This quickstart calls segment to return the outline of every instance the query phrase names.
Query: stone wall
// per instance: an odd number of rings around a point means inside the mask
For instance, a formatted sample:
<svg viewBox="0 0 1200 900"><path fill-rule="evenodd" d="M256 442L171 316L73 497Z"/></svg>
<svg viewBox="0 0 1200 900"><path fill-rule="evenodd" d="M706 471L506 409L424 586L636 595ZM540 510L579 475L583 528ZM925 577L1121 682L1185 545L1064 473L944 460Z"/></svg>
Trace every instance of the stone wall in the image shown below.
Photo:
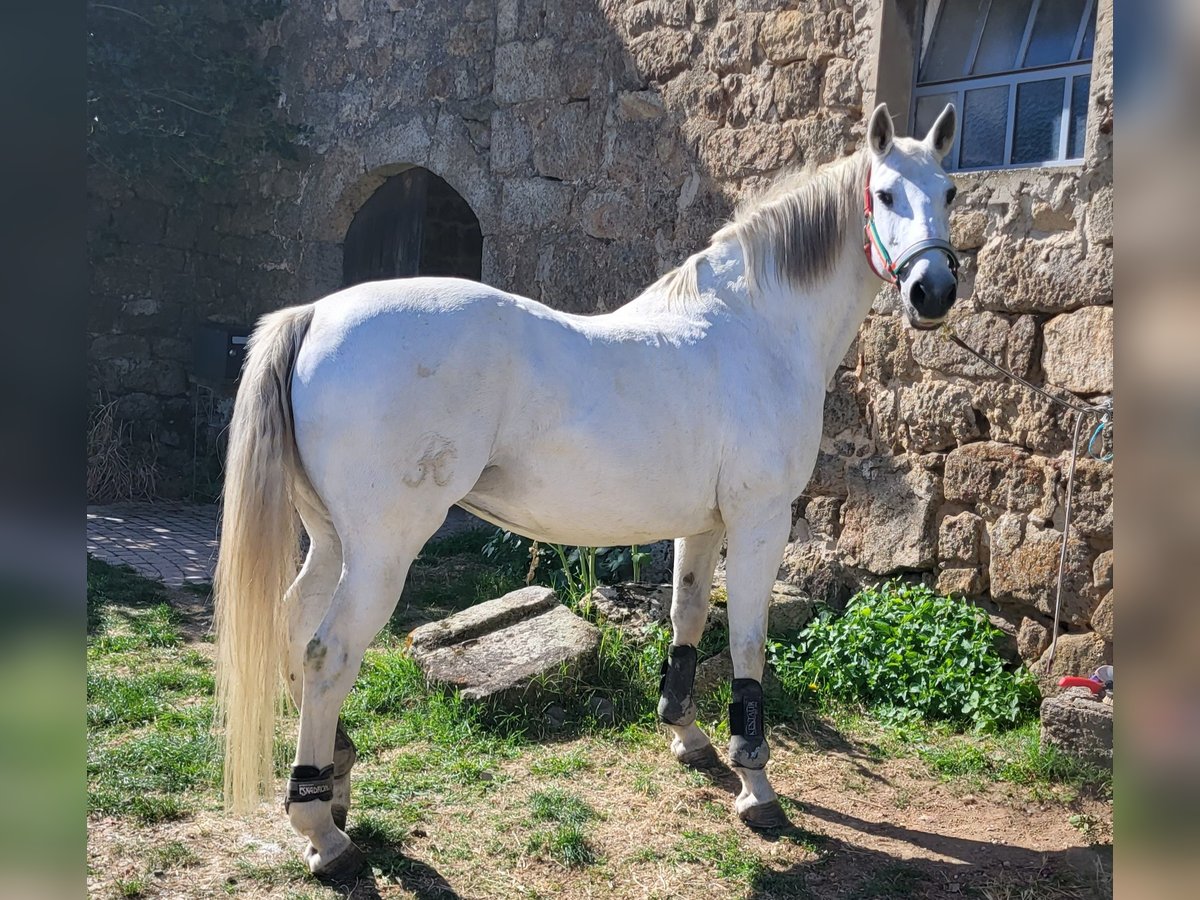
<svg viewBox="0 0 1200 900"><path fill-rule="evenodd" d="M269 309L317 297L341 286L341 244L355 212L388 177L417 164L446 180L469 204L482 230L482 280L574 312L612 310L707 242L739 197L786 165L828 162L859 146L865 113L879 97L900 111L908 106L906 42L896 37L917 20L914 0L341 0L290 6L259 33L254 52L279 64L285 113L309 128L305 158L296 163L264 158L233 203L219 197L203 218L169 208L134 217L161 258L148 268L187 274L135 296L98 325L93 355L101 366L119 350L154 370L154 395L168 405L183 397L180 369L148 362L182 349L156 336L130 347L108 347L155 331L136 311L184 303L195 316L248 320ZM990 605L1032 660L1044 650L1061 525L1070 418L933 336L905 329L883 289L827 400L825 436L817 472L801 500L784 575L834 599L862 580L913 572ZM960 335L1035 382L1050 381L1091 400L1111 393L1112 290L1111 1L1102 0L1085 165L962 176L953 227L965 264L956 325ZM1072 537L1065 619L1080 661L1107 655L1111 636L1111 468L1083 461ZM167 234L197 228L182 249ZM137 387L126 375L108 374L125 391Z"/></svg>

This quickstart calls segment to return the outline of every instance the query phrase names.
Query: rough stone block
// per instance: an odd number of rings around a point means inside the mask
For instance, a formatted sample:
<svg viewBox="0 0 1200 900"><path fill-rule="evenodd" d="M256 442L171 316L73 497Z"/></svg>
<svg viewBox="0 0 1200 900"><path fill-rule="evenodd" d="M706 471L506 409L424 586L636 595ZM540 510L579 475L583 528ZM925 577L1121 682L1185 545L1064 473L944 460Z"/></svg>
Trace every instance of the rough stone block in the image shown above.
<svg viewBox="0 0 1200 900"><path fill-rule="evenodd" d="M752 55L757 21L744 16L720 23L713 31L708 50L709 54L709 68L719 74L727 74L733 72L746 73L750 71L752 63Z"/></svg>
<svg viewBox="0 0 1200 900"><path fill-rule="evenodd" d="M1058 680L1066 675L1089 676L1101 665L1112 664L1112 644L1093 632L1085 631L1080 633L1060 634L1057 641L1053 666L1047 674L1046 667L1049 654L1049 645L1034 669L1042 683L1044 693L1056 693Z"/></svg>
<svg viewBox="0 0 1200 900"><path fill-rule="evenodd" d="M1048 382L1080 394L1111 394L1113 389L1113 309L1109 306L1096 306L1057 316L1046 323L1043 332L1042 364Z"/></svg>
<svg viewBox="0 0 1200 900"><path fill-rule="evenodd" d="M708 134L701 144L700 159L713 175L720 178L734 178L773 172L793 160L796 150L796 132L785 125L754 124L740 129L723 128Z"/></svg>
<svg viewBox="0 0 1200 900"><path fill-rule="evenodd" d="M554 108L533 128L533 158L536 171L539 175L560 180L575 180L592 174L597 168L602 117L591 114L589 102L572 102Z"/></svg>
<svg viewBox="0 0 1200 900"><path fill-rule="evenodd" d="M936 557L936 537L935 514L942 501L941 477L932 469L932 462L910 454L888 459L855 460L847 465L846 479L849 495L843 509L843 529L838 541L838 552L848 564L866 569L875 574L884 575L906 570L932 568Z"/></svg>
<svg viewBox="0 0 1200 900"><path fill-rule="evenodd" d="M1089 624L1096 633L1107 642L1112 643L1114 639L1114 619L1113 610L1114 592L1109 590L1093 612Z"/></svg>
<svg viewBox="0 0 1200 900"><path fill-rule="evenodd" d="M644 219L644 210L641 204L632 202L630 198L618 191L598 191L590 194L585 198L581 206L583 230L593 237L604 239L617 239L629 236Z"/></svg>
<svg viewBox="0 0 1200 900"><path fill-rule="evenodd" d="M939 570L936 585L936 589L939 593L950 596L978 597L986 591L987 585L986 577L982 570L976 567L952 567Z"/></svg>
<svg viewBox="0 0 1200 900"><path fill-rule="evenodd" d="M528 110L524 107L511 107L495 111L491 117L489 162L493 173L504 175L527 172L533 148L532 127L526 116Z"/></svg>
<svg viewBox="0 0 1200 900"><path fill-rule="evenodd" d="M1053 615L1057 585L1062 536L1060 531L1039 527L1018 514L1005 513L990 527L990 577L991 594L998 602L1031 606L1046 615ZM1062 596L1062 622L1083 626L1088 622L1098 600L1091 586L1091 549L1073 529L1068 544Z"/></svg>
<svg viewBox="0 0 1200 900"><path fill-rule="evenodd" d="M1098 591L1103 592L1111 589L1113 585L1113 568L1114 550L1106 550L1098 555L1093 564L1093 584Z"/></svg>
<svg viewBox="0 0 1200 900"><path fill-rule="evenodd" d="M633 39L630 43L629 48L641 76L646 80L665 83L691 66L696 52L696 37L689 32L657 29Z"/></svg>
<svg viewBox="0 0 1200 900"><path fill-rule="evenodd" d="M979 433L969 391L965 386L936 382L924 382L900 388L897 394L896 412L899 420L905 427L904 447L910 451L923 452L943 450L961 445L978 437Z"/></svg>
<svg viewBox="0 0 1200 900"><path fill-rule="evenodd" d="M1019 655L1027 663L1032 663L1038 660L1049 646L1050 642L1050 633L1048 628L1036 620L1028 617L1023 617L1020 624L1017 635L1017 647Z"/></svg>
<svg viewBox="0 0 1200 900"><path fill-rule="evenodd" d="M974 567L981 561L981 551L986 525L981 517L966 510L958 514L943 518L939 526L938 545L938 555L940 564L944 567Z"/></svg>
<svg viewBox="0 0 1200 900"><path fill-rule="evenodd" d="M773 91L776 108L781 119L787 120L801 118L811 114L817 109L821 99L821 87L820 72L816 64L808 61L799 61L785 65L776 70L772 78Z"/></svg>
<svg viewBox="0 0 1200 900"><path fill-rule="evenodd" d="M854 576L846 569L834 551L827 547L825 540L809 540L790 543L786 546L778 577L786 583L798 588L803 595L811 598L815 602L836 609L843 609L857 586Z"/></svg>
<svg viewBox="0 0 1200 900"><path fill-rule="evenodd" d="M669 621L672 592L671 584L656 584L623 583L617 585L599 587L590 594L586 602L608 623L636 636L644 636L647 629L652 625L665 623Z"/></svg>
<svg viewBox="0 0 1200 900"><path fill-rule="evenodd" d="M990 381L974 385L972 389L974 407L987 419L991 439L1031 450L1057 454L1070 447L1074 413L1033 393L1023 386L1006 381Z"/></svg>
<svg viewBox="0 0 1200 900"><path fill-rule="evenodd" d="M1055 490L1057 483L1057 472L1053 466L1017 447L993 441L984 441L965 445L950 452L946 457L944 494L948 500L975 505L987 516L996 516L1005 512L1029 513L1043 522L1050 520L1055 508Z"/></svg>
<svg viewBox="0 0 1200 900"><path fill-rule="evenodd" d="M1047 238L1014 238L1004 235L991 240L980 249L977 259L975 300L988 309L1011 312L1039 312L1058 313L1086 306L1108 304L1112 301L1112 256L1111 249L1097 246L1084 255L1073 233L1059 233Z"/></svg>
<svg viewBox="0 0 1200 900"><path fill-rule="evenodd" d="M678 27L686 25L686 4L681 0L646 0L633 4L625 13L623 19L627 36L635 37L648 31L659 25Z"/></svg>
<svg viewBox="0 0 1200 900"><path fill-rule="evenodd" d="M621 92L618 96L618 113L622 118L632 121L661 118L664 114L664 108L662 96L656 91L648 90Z"/></svg>
<svg viewBox="0 0 1200 900"><path fill-rule="evenodd" d="M869 380L885 385L894 379L905 379L915 376L919 371L910 352L910 343L903 333L904 325L899 317L891 315L870 315L864 322L858 334L860 357L860 375L864 381Z"/></svg>
<svg viewBox="0 0 1200 900"><path fill-rule="evenodd" d="M1072 527L1088 537L1106 537L1111 535L1113 530L1113 468L1111 463L1085 457L1081 455L1076 464L1075 483L1072 505ZM1065 506L1065 480L1069 465L1069 459L1062 459L1063 483L1059 486L1060 504Z"/></svg>
<svg viewBox="0 0 1200 900"><path fill-rule="evenodd" d="M513 178L504 181L501 197L501 216L508 226L517 229L529 229L561 224L565 221L569 210L573 191L570 185L539 178L519 179Z"/></svg>
<svg viewBox="0 0 1200 900"><path fill-rule="evenodd" d="M815 539L830 541L835 541L840 530L840 517L841 501L832 497L817 496L809 499L805 507L804 517L809 526L811 534Z"/></svg>
<svg viewBox="0 0 1200 900"><path fill-rule="evenodd" d="M852 109L861 108L861 86L859 82L855 63L851 60L838 58L829 61L826 69L822 91L822 105L826 107L842 107Z"/></svg>
<svg viewBox="0 0 1200 900"><path fill-rule="evenodd" d="M989 222L987 214L983 211L965 206L957 206L952 212L950 221L951 231L951 242L961 251L978 249L984 244Z"/></svg>
<svg viewBox="0 0 1200 900"><path fill-rule="evenodd" d="M534 692L550 687L562 675L579 677L595 666L600 642L599 630L560 604L554 592L548 588L528 587L413 630L409 637L409 651L431 682L457 689L465 701L519 702Z"/></svg>
<svg viewBox="0 0 1200 900"><path fill-rule="evenodd" d="M766 18L761 30L760 41L764 54L774 64L781 65L805 58L814 39L814 25L812 12L804 11L784 11Z"/></svg>
<svg viewBox="0 0 1200 900"><path fill-rule="evenodd" d="M1022 377L1027 377L1033 364L1036 341L1036 323L1033 316L1014 317L985 311L956 313L953 319L955 333L966 343L994 362ZM912 333L912 357L920 366L947 374L974 379L1000 379L1004 377L989 366L955 344L939 331Z"/></svg>
<svg viewBox="0 0 1200 900"><path fill-rule="evenodd" d="M1113 225L1113 188L1109 185L1096 190L1087 206L1086 219L1086 232L1089 242L1103 245L1112 246L1114 238Z"/></svg>
<svg viewBox="0 0 1200 900"><path fill-rule="evenodd" d="M555 43L549 39L542 39L533 43L513 42L496 47L493 91L496 101L503 103L515 103L534 99L555 98L561 94L560 72Z"/></svg>
<svg viewBox="0 0 1200 900"><path fill-rule="evenodd" d="M1074 757L1099 766L1111 767L1113 762L1113 705L1095 698L1086 688L1071 688L1063 693L1043 699L1041 710L1041 744L1053 746Z"/></svg>

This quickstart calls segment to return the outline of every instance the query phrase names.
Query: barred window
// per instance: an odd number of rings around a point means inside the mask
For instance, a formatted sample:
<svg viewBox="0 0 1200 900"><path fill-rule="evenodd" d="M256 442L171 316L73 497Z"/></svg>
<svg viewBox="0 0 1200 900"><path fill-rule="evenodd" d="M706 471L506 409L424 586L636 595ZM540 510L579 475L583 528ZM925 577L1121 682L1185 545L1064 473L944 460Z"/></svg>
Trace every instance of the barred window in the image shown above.
<svg viewBox="0 0 1200 900"><path fill-rule="evenodd" d="M1078 162L1083 156L1096 20L1096 0L928 0L913 106L913 134L925 135L946 103L953 102L960 113L960 134L944 163L950 171L1049 165Z"/></svg>

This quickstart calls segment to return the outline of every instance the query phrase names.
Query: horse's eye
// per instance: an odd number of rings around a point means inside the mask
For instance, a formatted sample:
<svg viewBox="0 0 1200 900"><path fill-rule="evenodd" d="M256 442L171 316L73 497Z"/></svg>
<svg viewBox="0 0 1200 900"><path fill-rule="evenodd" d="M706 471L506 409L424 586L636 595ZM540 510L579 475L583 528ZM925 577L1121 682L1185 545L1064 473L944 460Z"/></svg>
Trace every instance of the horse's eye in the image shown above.
<svg viewBox="0 0 1200 900"><path fill-rule="evenodd" d="M884 190L880 190L875 193L878 199L886 208L891 208L893 201L893 196L891 192Z"/></svg>
<svg viewBox="0 0 1200 900"><path fill-rule="evenodd" d="M954 200L957 194L957 189L955 186L951 186L947 191L946 196L946 201L947 205L951 204Z"/></svg>

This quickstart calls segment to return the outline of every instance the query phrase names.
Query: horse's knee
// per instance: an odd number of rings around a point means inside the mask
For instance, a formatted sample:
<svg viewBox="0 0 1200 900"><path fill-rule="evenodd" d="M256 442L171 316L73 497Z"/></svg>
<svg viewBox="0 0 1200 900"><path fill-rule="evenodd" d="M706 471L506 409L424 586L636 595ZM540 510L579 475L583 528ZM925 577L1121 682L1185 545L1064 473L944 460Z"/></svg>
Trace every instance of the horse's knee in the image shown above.
<svg viewBox="0 0 1200 900"><path fill-rule="evenodd" d="M770 750L766 740L763 716L763 695L761 684L756 680L735 678L732 683L732 702L729 707L730 742L729 755L733 766L748 769L762 769L770 759Z"/></svg>
<svg viewBox="0 0 1200 900"><path fill-rule="evenodd" d="M695 723L697 710L693 695L693 691L696 668L696 647L675 644L669 648L667 658L663 660L660 682L660 700L658 706L658 715L664 723L677 726L686 726Z"/></svg>

